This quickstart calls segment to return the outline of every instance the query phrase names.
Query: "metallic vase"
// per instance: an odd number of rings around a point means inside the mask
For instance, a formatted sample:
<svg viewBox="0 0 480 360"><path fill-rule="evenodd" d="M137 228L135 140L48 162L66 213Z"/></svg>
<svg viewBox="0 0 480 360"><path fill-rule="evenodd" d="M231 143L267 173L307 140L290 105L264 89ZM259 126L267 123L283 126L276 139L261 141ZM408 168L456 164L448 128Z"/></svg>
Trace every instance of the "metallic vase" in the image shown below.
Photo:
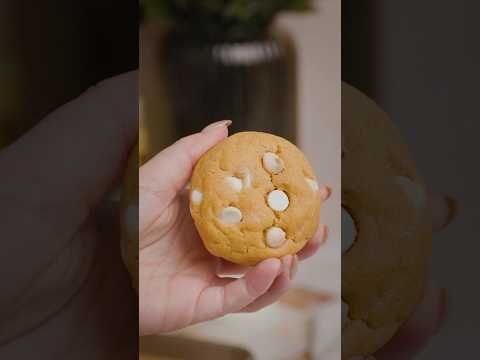
<svg viewBox="0 0 480 360"><path fill-rule="evenodd" d="M163 57L162 63L165 67L165 84L171 107L171 115L178 136L184 136L199 131L210 123L218 120L229 119L234 121L229 133L241 131L262 131L280 135L295 143L296 139L297 94L296 73L296 56L294 43L286 33L275 30L254 38L241 41L208 41L190 37L174 32L169 33L164 40L161 53Z"/></svg>

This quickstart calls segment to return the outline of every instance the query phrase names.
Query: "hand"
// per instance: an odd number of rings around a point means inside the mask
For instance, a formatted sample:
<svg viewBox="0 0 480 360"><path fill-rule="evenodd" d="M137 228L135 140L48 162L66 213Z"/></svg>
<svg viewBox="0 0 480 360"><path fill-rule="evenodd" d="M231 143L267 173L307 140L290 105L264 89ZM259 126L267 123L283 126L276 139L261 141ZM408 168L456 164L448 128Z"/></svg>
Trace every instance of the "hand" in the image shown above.
<svg viewBox="0 0 480 360"><path fill-rule="evenodd" d="M431 338L439 331L447 313L447 309L448 295L446 289L430 288L423 301L418 307L413 316L402 326L394 337L380 350L374 356L366 359L387 360L402 360L413 359L415 355L423 349ZM434 193L429 193L429 205L432 213L433 227L434 231L440 231L449 225L457 215L458 211L458 205L455 200L448 197L439 195ZM350 360L361 359L361 357Z"/></svg>
<svg viewBox="0 0 480 360"><path fill-rule="evenodd" d="M229 121L212 124L201 132L182 139L160 153L140 168L139 189L140 222L139 287L139 318L140 334L144 335L176 330L192 324L220 317L226 314L245 311L256 311L274 302L288 290L296 270L298 259L304 259L313 255L327 237L327 226L319 226L316 234L297 256L286 256L281 259L268 259L251 268L245 268L219 260L208 253L199 237L189 212L188 199L184 190L196 162L208 149L227 137ZM241 279L228 279L217 275L245 274ZM325 187L320 190L321 196L325 201L331 192Z"/></svg>
<svg viewBox="0 0 480 360"><path fill-rule="evenodd" d="M0 153L0 223L2 248L0 252L0 358L31 358L34 350L34 357L42 359L103 359L107 358L128 359L137 356L137 300L121 260L114 211L105 206L105 197L122 177L127 155L138 137L138 84L137 73L133 72L107 80L88 90L78 98L56 110L20 139Z"/></svg>

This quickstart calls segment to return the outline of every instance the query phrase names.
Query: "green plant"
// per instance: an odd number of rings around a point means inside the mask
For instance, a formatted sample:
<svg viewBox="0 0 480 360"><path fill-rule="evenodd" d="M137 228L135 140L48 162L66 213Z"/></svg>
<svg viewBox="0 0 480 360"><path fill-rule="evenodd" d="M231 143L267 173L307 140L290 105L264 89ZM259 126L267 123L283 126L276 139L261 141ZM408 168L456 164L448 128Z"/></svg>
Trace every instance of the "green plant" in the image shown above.
<svg viewBox="0 0 480 360"><path fill-rule="evenodd" d="M240 39L255 36L265 31L278 13L290 11L301 12L313 9L312 0L143 0L146 17L159 17L177 29L194 35L212 38L219 38Z"/></svg>

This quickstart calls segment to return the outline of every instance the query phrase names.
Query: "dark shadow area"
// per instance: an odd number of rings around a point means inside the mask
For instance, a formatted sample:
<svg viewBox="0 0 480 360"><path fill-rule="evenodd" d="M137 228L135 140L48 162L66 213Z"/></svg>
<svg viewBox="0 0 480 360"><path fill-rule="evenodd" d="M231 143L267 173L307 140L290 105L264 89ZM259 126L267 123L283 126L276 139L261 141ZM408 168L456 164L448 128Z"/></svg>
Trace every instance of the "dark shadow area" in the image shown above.
<svg viewBox="0 0 480 360"><path fill-rule="evenodd" d="M448 2L424 1L415 4L388 0L363 2L362 7L354 1L343 1L343 80L352 84L373 99L375 103L350 89L342 93L343 108L342 133L344 156L342 160L342 202L348 206L358 232L354 245L343 254L342 295L349 304L350 325L344 328L344 352L366 353L383 348L377 355L376 359L442 359L475 356L479 316L475 309L480 297L474 274L479 247L477 225L479 218L479 180L477 138L480 127L477 119L480 48L477 40L479 3L467 1ZM417 245L429 237L425 235L412 245L407 239L413 219L407 204L415 209L423 195L427 201L433 231L430 250L421 251ZM423 302L413 295L418 284L425 275ZM363 181L352 169L378 174ZM376 258L367 267L360 264L367 259L360 257L373 252ZM377 289L373 297L362 293L370 287ZM398 130L393 138L386 130L393 125ZM429 262L428 271L418 265L420 259ZM408 311L402 306L409 302L417 305ZM392 181L399 176L406 176L410 181ZM355 343L360 340L371 345L363 348ZM379 237L383 228L392 235ZM392 318L402 319L401 324L393 325ZM357 152L371 154L361 160ZM399 225L404 235L392 230ZM350 209L363 196L366 200ZM406 190L406 198L400 200L402 190ZM406 210L400 207L408 197ZM413 235L419 228L418 223L413 229ZM352 156L358 160L354 165L351 161ZM391 194L381 187L386 184ZM360 324L354 330L352 323Z"/></svg>
<svg viewBox="0 0 480 360"><path fill-rule="evenodd" d="M122 260L121 241L125 244L124 218L118 217L121 197L123 209L134 202L135 195L125 196L123 180L128 157L138 139L138 76L136 70L138 66L138 1L56 1L5 0L0 3L0 241L2 247L0 254L0 359L136 359L138 355L138 303L131 279L124 264L128 259L124 245ZM137 170L135 166L128 177L137 178Z"/></svg>

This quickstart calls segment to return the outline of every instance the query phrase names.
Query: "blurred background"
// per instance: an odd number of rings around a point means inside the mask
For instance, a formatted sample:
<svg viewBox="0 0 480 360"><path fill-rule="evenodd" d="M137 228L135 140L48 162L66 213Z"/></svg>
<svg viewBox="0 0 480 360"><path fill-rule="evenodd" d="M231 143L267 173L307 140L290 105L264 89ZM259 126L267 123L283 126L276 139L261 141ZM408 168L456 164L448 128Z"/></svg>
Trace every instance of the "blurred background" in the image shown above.
<svg viewBox="0 0 480 360"><path fill-rule="evenodd" d="M35 0L1 0L0 5L0 149L13 141L56 108L78 96L89 87L103 79L138 68L138 2L123 0L45 1L39 6ZM113 8L116 16L111 16Z"/></svg>
<svg viewBox="0 0 480 360"><path fill-rule="evenodd" d="M138 24L139 2L126 0L47 1L40 6L34 0L5 0L0 2L0 149L13 142L53 110L78 96L89 87L108 77L140 67L141 107L140 152L143 162L182 136L199 130L212 121L228 118L234 121L232 132L247 130L267 131L285 137L298 145L306 154L315 169L320 183L332 185L333 197L322 209L322 222L330 226L330 238L315 257L301 264L293 290L280 302L257 314L228 316L217 321L195 326L170 336L141 339L142 359L317 359L338 359L340 355L340 47L340 0L246 1L149 1L150 12L144 14L140 3L140 29ZM216 17L212 23L209 11L218 11L218 3L232 3L228 11L229 21ZM186 5L179 14L164 6L176 2ZM140 54L137 46L140 32Z"/></svg>
<svg viewBox="0 0 480 360"><path fill-rule="evenodd" d="M477 286L472 286L479 252L478 232L480 195L478 186L480 179L478 165L478 96L480 49L478 40L480 3L464 0L454 2L424 1L415 3L390 0L372 0L361 2L349 0L344 2L342 41L343 79L359 88L375 100L391 117L409 144L420 172L431 189L457 199L460 205L459 216L449 227L434 236L431 281L434 286L447 288L449 295L448 315L441 330L415 358L420 359L450 359L477 354L480 314L476 309L480 300L480 292Z"/></svg>
<svg viewBox="0 0 480 360"><path fill-rule="evenodd" d="M297 1L166 1L150 0L143 3L145 12L140 28L140 74L141 102L140 153L143 162L181 137L199 131L211 122L224 119L233 119L232 132L251 130L270 132L284 137L297 144L306 154L316 171L320 183L332 185L333 197L322 209L321 221L330 227L330 238L315 257L302 263L292 291L279 302L256 314L231 315L215 321L197 325L171 335L140 339L141 359L257 359L261 360L340 359L340 279L341 275L340 232L340 132L341 0Z"/></svg>

